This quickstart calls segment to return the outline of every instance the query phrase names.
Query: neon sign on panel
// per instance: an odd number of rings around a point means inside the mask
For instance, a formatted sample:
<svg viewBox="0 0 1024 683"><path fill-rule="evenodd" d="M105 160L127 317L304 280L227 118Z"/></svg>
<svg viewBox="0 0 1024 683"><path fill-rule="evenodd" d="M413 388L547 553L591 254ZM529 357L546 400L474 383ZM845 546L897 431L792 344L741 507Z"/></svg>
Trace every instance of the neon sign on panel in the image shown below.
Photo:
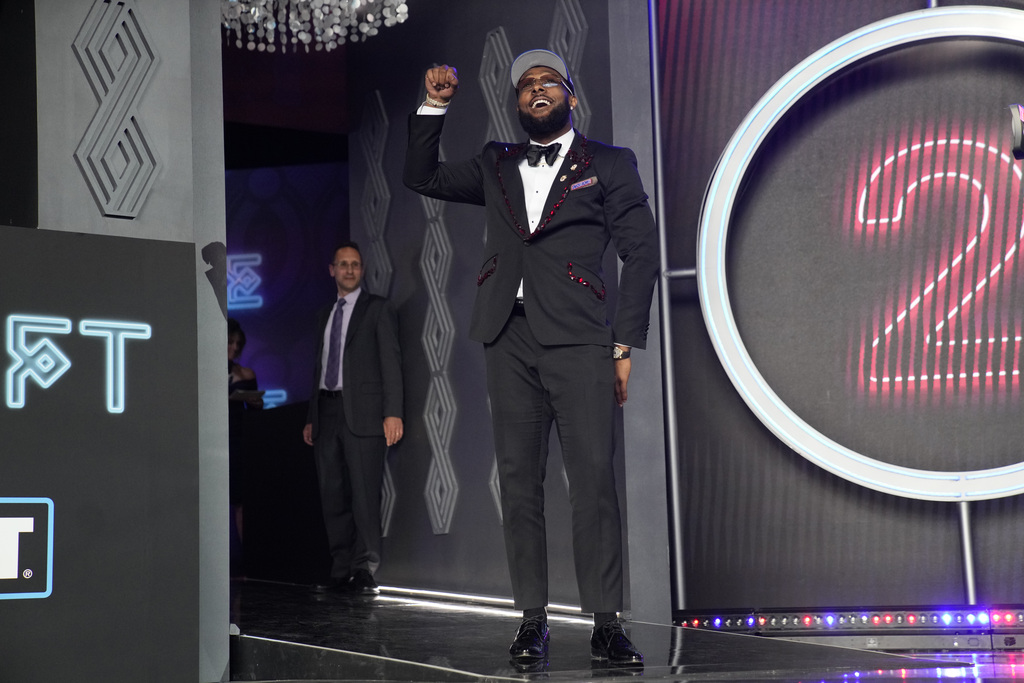
<svg viewBox="0 0 1024 683"><path fill-rule="evenodd" d="M868 343L857 360L856 386L861 393L872 394L914 390L940 396L944 390L971 388L974 395L983 390L1001 396L1018 386L1021 329L1006 298L998 295L1009 284L1021 238L1021 171L1008 154L982 140L929 139L902 147L875 166L857 193L855 229L861 232L856 242L871 250L899 251L904 266L896 274L885 300L876 305L859 336Z"/></svg>
<svg viewBox="0 0 1024 683"><path fill-rule="evenodd" d="M227 260L227 282L228 308L232 310L252 309L263 307L263 297L257 292L263 281L256 268L262 264L262 257L259 253L248 254L228 255Z"/></svg>
<svg viewBox="0 0 1024 683"><path fill-rule="evenodd" d="M35 335L55 334L68 335L74 327L70 319L42 316L12 314L8 316L6 324L6 350L13 360L5 374L7 408L20 409L25 408L28 380L47 390L72 367L72 362L52 337ZM98 337L104 340L105 358L105 393L107 410L111 413L123 413L125 408L126 344L127 339L149 340L153 330L148 323L101 320L81 320L78 333L87 337Z"/></svg>

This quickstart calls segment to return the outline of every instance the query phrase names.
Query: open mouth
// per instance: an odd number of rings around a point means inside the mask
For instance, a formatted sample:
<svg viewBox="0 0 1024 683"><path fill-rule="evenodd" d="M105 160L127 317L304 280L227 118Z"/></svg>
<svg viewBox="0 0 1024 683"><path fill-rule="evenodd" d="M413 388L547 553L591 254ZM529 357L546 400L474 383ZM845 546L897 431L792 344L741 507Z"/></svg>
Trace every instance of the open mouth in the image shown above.
<svg viewBox="0 0 1024 683"><path fill-rule="evenodd" d="M533 100L530 104L530 109L538 109L550 106L553 104L551 100L543 96L539 96Z"/></svg>

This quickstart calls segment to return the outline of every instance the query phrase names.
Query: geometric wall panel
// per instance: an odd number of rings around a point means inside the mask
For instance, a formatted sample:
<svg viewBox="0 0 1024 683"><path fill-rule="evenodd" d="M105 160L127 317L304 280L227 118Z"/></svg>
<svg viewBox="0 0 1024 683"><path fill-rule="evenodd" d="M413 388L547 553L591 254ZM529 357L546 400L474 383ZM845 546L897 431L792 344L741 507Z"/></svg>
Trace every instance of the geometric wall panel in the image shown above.
<svg viewBox="0 0 1024 683"><path fill-rule="evenodd" d="M499 26L486 35L480 69L479 83L488 111L488 124L485 141L495 140L511 141L519 139L518 126L513 125L515 121L514 104L509 76L513 56L504 28Z"/></svg>
<svg viewBox="0 0 1024 683"><path fill-rule="evenodd" d="M458 494L458 485L451 457L451 441L457 409L455 398L449 376L449 365L455 333L455 327L447 295L447 285L451 269L453 249L443 217L444 204L440 200L423 197L421 201L427 220L427 229L420 257L420 268L428 298L427 310L421 340L430 372L429 388L423 414L432 454L424 494L434 534L445 534L449 532Z"/></svg>
<svg viewBox="0 0 1024 683"><path fill-rule="evenodd" d="M562 57L571 76L579 73L583 58L583 50L588 34L588 26L579 0L560 0L556 6L554 18L551 25L549 41L549 49ZM589 107L583 89L581 81L574 78L573 83L578 103L572 114L573 127L586 135L590 116Z"/></svg>
<svg viewBox="0 0 1024 683"><path fill-rule="evenodd" d="M379 89L373 91L367 97L363 124L357 136L366 165L367 174L360 205L361 211L371 243L365 247L368 253L364 273L364 284L370 292L386 297L390 291L393 269L389 251L384 238L391 196L384 168L384 148L389 124ZM381 496L382 530L385 535L389 529L395 503L395 488L389 464L385 459Z"/></svg>
<svg viewBox="0 0 1024 683"><path fill-rule="evenodd" d="M432 453L424 494L433 531L437 535L449 533L453 516L459 488L450 454L450 445L456 411L453 391L446 372L432 377L428 392L424 416Z"/></svg>
<svg viewBox="0 0 1024 683"><path fill-rule="evenodd" d="M384 168L384 144L389 126L380 92L376 90L367 96L363 125L359 132L359 141L366 164L366 179L360 204L360 208L370 240L368 247L369 257L364 276L370 291L381 296L387 296L390 290L393 269L389 252L384 237L391 196Z"/></svg>
<svg viewBox="0 0 1024 683"><path fill-rule="evenodd" d="M124 0L96 0L73 43L72 47L99 105L74 154L75 160L104 217L136 218L161 167L137 112L139 99L151 79L158 61L150 40L135 10Z"/></svg>
<svg viewBox="0 0 1024 683"><path fill-rule="evenodd" d="M488 484L491 497L496 509L499 520L503 521L503 517L500 499L500 478L498 472L496 456L488 479Z"/></svg>
<svg viewBox="0 0 1024 683"><path fill-rule="evenodd" d="M388 465L386 460L382 479L380 519L381 517L381 533L382 537L387 537L389 533L395 505L396 497L396 489L393 475Z"/></svg>
<svg viewBox="0 0 1024 683"><path fill-rule="evenodd" d="M514 117L512 113L516 106L509 78L513 56L504 27L499 26L488 33L485 39L480 69L479 82L488 111L488 123L485 136L486 141L495 140L513 141L521 138L521 128L513 125ZM489 489L499 520L503 519L500 499L500 488L496 457L488 479ZM486 238L486 226L480 233ZM488 412L490 412L490 402L488 398Z"/></svg>

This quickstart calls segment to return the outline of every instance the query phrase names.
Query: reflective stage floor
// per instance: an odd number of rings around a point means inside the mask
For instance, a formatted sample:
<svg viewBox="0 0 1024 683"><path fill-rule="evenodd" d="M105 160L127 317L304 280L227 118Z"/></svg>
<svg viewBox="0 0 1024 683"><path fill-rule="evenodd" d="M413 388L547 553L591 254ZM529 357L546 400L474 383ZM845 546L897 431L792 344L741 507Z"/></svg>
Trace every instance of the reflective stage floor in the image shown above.
<svg viewBox="0 0 1024 683"><path fill-rule="evenodd" d="M241 681L616 681L639 678L663 681L989 681L1024 680L1024 652L975 652L896 654L738 634L713 632L634 622L627 624L627 633L646 657L643 669L601 667L590 659L589 640L592 623L587 617L553 614L549 616L551 635L549 663L535 671L519 671L508 662L507 649L521 618L513 609L421 598L383 587L379 597L313 593L305 586L249 581L232 583L232 620L239 632L232 637L231 677Z"/></svg>

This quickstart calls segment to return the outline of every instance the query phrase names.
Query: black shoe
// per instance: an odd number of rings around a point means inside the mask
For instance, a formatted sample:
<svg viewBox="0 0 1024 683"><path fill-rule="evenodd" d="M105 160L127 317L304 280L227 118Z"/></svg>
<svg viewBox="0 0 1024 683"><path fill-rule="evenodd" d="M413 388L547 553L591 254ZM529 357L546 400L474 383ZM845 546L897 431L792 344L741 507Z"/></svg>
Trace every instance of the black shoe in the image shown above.
<svg viewBox="0 0 1024 683"><path fill-rule="evenodd" d="M625 666L643 666L643 655L635 648L626 635L621 624L617 621L610 621L601 626L594 629L591 640L591 653L593 659L606 660L612 665Z"/></svg>
<svg viewBox="0 0 1024 683"><path fill-rule="evenodd" d="M358 569L353 575L349 584L349 589L353 594L376 595L380 593L379 588L372 575L367 569Z"/></svg>
<svg viewBox="0 0 1024 683"><path fill-rule="evenodd" d="M520 666L533 664L546 659L548 655L549 631L545 617L534 617L532 618L524 619L518 630L515 638L509 649L510 658L513 664Z"/></svg>

